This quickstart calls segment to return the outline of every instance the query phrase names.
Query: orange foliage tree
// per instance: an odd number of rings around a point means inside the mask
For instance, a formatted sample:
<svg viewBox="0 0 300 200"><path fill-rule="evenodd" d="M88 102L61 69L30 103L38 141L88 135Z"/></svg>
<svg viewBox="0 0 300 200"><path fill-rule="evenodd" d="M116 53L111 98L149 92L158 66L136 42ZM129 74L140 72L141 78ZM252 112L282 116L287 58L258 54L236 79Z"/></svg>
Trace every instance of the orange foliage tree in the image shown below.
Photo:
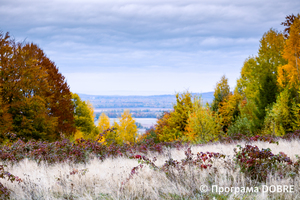
<svg viewBox="0 0 300 200"><path fill-rule="evenodd" d="M12 117L11 131L21 138L29 139L33 138L35 139L54 140L59 139L61 134L68 136L74 133L75 129L74 124L74 109L71 98L69 87L55 65L36 44L25 44L17 43L10 38L9 34L0 33L0 67L1 65L0 83L2 86L2 103L7 109L7 113Z"/></svg>
<svg viewBox="0 0 300 200"><path fill-rule="evenodd" d="M299 67L300 55L300 14L298 14L293 21L293 22L290 27L289 31L289 35L285 45L283 57L288 60L288 63L279 68L279 75L278 80L279 84L283 87L287 86L290 88L295 87L298 91L300 88L299 89L300 79L300 71Z"/></svg>
<svg viewBox="0 0 300 200"><path fill-rule="evenodd" d="M224 132L227 132L228 127L231 125L239 114L239 105L242 100L242 96L237 92L233 93L235 94L230 93L220 104L219 107L219 114L221 118L221 123Z"/></svg>
<svg viewBox="0 0 300 200"><path fill-rule="evenodd" d="M7 112L7 106L3 105L2 100L2 90L0 85L0 95L1 93L0 100L0 142L3 142L3 139L8 135L12 128L12 119L10 114L8 113Z"/></svg>
<svg viewBox="0 0 300 200"><path fill-rule="evenodd" d="M165 134L170 128L170 124L169 126L168 121L170 117L170 112L166 112L168 111L164 112L162 116L157 120L157 124L155 126L155 133L159 141L164 141L168 140L167 134L166 136Z"/></svg>

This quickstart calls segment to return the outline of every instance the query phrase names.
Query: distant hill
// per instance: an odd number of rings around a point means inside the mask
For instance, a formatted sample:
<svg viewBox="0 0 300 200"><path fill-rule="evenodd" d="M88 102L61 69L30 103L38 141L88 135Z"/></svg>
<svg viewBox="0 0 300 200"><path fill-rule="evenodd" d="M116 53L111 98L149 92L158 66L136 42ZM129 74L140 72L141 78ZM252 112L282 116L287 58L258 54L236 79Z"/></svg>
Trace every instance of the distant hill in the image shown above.
<svg viewBox="0 0 300 200"><path fill-rule="evenodd" d="M82 100L87 101L85 100L89 100L93 105L95 109L104 108L172 108L173 104L177 101L175 95L162 95L140 96L123 96L113 95L109 96L103 95L96 95L78 94ZM209 92L205 93L192 93L193 97L195 95L201 95L204 103L209 102L207 103L211 103L213 100L213 92Z"/></svg>

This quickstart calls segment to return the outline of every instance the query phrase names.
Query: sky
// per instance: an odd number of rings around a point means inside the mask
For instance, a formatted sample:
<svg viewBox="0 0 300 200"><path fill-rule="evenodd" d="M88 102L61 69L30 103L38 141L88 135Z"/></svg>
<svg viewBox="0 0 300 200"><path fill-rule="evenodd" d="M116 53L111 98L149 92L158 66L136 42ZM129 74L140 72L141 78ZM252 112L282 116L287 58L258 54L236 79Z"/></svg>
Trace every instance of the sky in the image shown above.
<svg viewBox="0 0 300 200"><path fill-rule="evenodd" d="M0 28L1 32L7 32L19 42L32 42L38 45L56 65L64 76L72 92L78 93L100 95L148 95L173 94L187 90L191 92L212 92L223 74L227 77L232 91L235 86L244 62L250 56L257 55L260 40L264 33L272 28L280 31L284 29L280 22L285 21L285 15L298 14L300 10L300 1L296 0L242 0L117 0L5 0L0 0Z"/></svg>

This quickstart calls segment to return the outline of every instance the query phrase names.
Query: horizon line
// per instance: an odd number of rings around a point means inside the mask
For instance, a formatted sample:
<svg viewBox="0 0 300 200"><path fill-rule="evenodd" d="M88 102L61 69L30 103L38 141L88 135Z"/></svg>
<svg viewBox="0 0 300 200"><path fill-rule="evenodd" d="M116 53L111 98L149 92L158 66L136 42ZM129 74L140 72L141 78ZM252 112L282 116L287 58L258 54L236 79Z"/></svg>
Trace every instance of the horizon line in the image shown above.
<svg viewBox="0 0 300 200"><path fill-rule="evenodd" d="M143 94L145 95L141 94L122 94L124 95L120 94L92 94L77 92L79 93L73 92L74 93L75 93L79 95L99 96L128 96L126 97L133 96L131 97L138 96L145 96L143 97L150 96L166 96L164 95L172 96L177 94L178 93L169 94L171 93L155 94ZM192 94L199 94L214 93L214 91L209 91L211 92L189 92Z"/></svg>

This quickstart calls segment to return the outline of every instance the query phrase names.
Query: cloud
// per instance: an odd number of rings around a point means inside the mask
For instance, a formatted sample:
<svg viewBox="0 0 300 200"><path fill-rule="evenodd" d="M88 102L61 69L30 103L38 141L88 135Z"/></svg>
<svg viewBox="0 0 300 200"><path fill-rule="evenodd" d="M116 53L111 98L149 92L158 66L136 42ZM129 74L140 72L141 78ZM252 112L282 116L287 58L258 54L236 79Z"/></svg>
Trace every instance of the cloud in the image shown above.
<svg viewBox="0 0 300 200"><path fill-rule="evenodd" d="M161 73L165 75L169 72L180 73L184 72L201 74L205 73L214 74L222 73L237 74L233 78L233 83L237 77L244 60L249 56L257 53L259 45L259 38L271 28L282 30L281 24L286 15L299 13L300 7L300 2L292 0L281 1L277 0L255 0L251 1L227 0L142 0L88 0L84 1L74 0L55 0L51 1L31 0L27 1L19 0L2 0L0 6L0 31L9 31L17 40L37 43L57 65L63 74L78 73L113 73L118 72L125 73L131 70L142 73ZM114 80L122 85L120 79Z"/></svg>

